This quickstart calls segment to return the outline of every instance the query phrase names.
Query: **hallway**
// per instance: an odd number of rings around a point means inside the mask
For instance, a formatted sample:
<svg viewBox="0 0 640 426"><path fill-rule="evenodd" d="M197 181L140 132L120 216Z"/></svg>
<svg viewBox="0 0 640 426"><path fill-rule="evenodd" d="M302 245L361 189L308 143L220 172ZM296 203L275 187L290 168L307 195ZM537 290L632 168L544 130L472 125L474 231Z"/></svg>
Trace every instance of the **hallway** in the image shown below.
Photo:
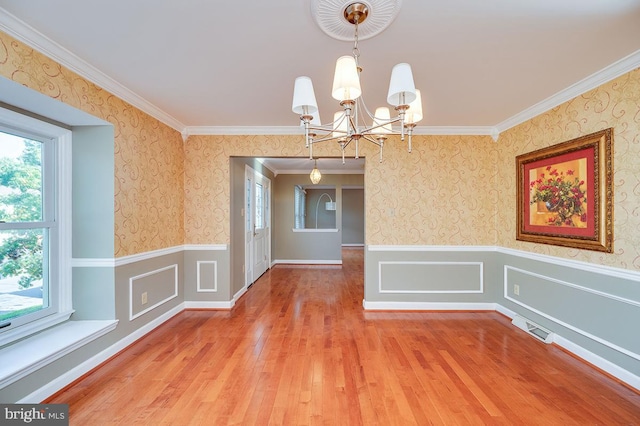
<svg viewBox="0 0 640 426"><path fill-rule="evenodd" d="M301 424L388 425L434 424L449 425L495 424L542 425L634 424L640 417L640 395L582 363L555 346L542 344L511 325L509 320L496 312L364 312L363 307L363 249L343 249L343 266L278 265L265 273L230 311L185 310L64 391L45 402L70 404L71 425L131 424L152 425L227 425Z"/></svg>

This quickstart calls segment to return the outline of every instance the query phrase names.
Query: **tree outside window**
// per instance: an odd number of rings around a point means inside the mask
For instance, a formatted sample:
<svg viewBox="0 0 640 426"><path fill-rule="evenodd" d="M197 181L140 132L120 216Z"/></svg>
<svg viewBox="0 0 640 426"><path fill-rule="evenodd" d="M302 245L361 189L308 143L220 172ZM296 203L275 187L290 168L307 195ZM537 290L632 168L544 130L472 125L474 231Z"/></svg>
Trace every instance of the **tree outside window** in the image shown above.
<svg viewBox="0 0 640 426"><path fill-rule="evenodd" d="M0 321L20 316L43 308L43 244L46 237L46 230L38 224L43 222L43 192L42 159L43 144L38 141L21 138L0 132L0 221L3 225L0 231Z"/></svg>

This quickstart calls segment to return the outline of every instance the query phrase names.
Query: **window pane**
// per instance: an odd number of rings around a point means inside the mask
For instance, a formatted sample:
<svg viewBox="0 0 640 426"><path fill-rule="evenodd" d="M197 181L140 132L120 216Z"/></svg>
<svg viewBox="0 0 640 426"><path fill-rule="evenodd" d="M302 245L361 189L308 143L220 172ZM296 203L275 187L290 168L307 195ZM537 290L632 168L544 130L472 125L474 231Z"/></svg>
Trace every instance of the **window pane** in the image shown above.
<svg viewBox="0 0 640 426"><path fill-rule="evenodd" d="M18 222L39 222L43 220L42 171L41 163L43 146L41 142L30 140L0 132L0 220L7 223Z"/></svg>
<svg viewBox="0 0 640 426"><path fill-rule="evenodd" d="M249 179L247 179L246 188L247 191L246 196L246 206L245 210L246 226L245 230L250 232L251 228L251 214L252 216L251 207L251 189L252 181Z"/></svg>
<svg viewBox="0 0 640 426"><path fill-rule="evenodd" d="M40 310L48 306L47 287L42 285L46 280L43 271L44 256L43 251L43 246L46 233L44 229L22 229L18 230L6 230L0 231L0 323L10 319Z"/></svg>
<svg viewBox="0 0 640 426"><path fill-rule="evenodd" d="M264 191L262 185L256 182L256 196L255 215L255 219L256 223L255 224L257 229L262 229L264 226L264 208L263 197Z"/></svg>

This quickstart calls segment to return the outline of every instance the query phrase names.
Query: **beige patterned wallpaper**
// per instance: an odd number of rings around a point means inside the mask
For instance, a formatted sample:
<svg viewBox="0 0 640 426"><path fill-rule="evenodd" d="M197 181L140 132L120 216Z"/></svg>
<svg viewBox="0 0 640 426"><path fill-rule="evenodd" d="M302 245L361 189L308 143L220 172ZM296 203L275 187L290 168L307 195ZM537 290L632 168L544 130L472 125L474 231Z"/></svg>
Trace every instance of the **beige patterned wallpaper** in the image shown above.
<svg viewBox="0 0 640 426"><path fill-rule="evenodd" d="M287 157L304 156L302 136L255 136L190 136L184 144L185 166L185 244L230 244L230 156L282 156Z"/></svg>
<svg viewBox="0 0 640 426"><path fill-rule="evenodd" d="M5 34L0 31L0 75L100 118L113 124L115 133L115 241L114 256L119 257L183 244L184 236L184 193L183 182L184 166L181 134L73 73L50 59Z"/></svg>
<svg viewBox="0 0 640 426"><path fill-rule="evenodd" d="M496 245L628 269L640 270L640 94L640 70L636 70L501 134L497 143L487 136L415 136L413 143L413 152L409 154L404 143L395 138L386 141L384 163L378 163L376 147L364 145L361 153L370 159L366 164L366 243L388 245ZM614 126L615 239L614 253L610 254L515 241L515 156L599 130ZM189 138L186 144L185 214L187 243L229 243L229 156L305 156L300 136L199 136ZM315 150L321 156L334 156L338 152L330 143Z"/></svg>
<svg viewBox="0 0 640 426"><path fill-rule="evenodd" d="M412 154L407 152L405 143L394 137L386 142L384 163L377 162L377 147L364 143L360 153L369 159L366 164L366 244L433 245L497 245L640 271L640 83L640 70L636 70L501 134L497 143L487 136L414 136ZM0 74L24 85L110 122L115 126L115 215L115 256L119 257L184 244L228 244L230 240L229 156L307 156L301 136L192 136L183 144L179 133L4 34L0 32ZM615 238L613 255L515 241L515 156L608 127L614 127ZM315 152L321 156L337 156L339 151L330 143L319 145Z"/></svg>
<svg viewBox="0 0 640 426"><path fill-rule="evenodd" d="M496 176L494 157L496 145L489 136L416 136L413 140L413 150L409 154L405 144L396 139L385 147L384 163L373 161L367 162L365 179L366 207L366 244L431 245L493 245L496 238L494 204L497 196L494 183Z"/></svg>
<svg viewBox="0 0 640 426"><path fill-rule="evenodd" d="M622 76L501 134L497 144L498 156L498 179L501 195L497 208L498 228L497 245L626 269L640 270L640 68ZM614 130L614 253L610 254L516 241L516 222L514 214L515 198L515 156L601 130L610 127Z"/></svg>
<svg viewBox="0 0 640 426"><path fill-rule="evenodd" d="M412 153L407 153L407 144L395 137L388 140L385 146L383 163L379 163L377 147L368 142L361 143L360 153L367 158L365 169L366 244L493 245L496 239L494 204L496 195L493 183L496 177L496 145L490 137L452 136L414 136ZM291 157L307 155L302 136L190 136L185 145L185 223L187 244L230 243L230 219L229 156L278 156ZM323 156L339 156L340 151L332 141L314 147L314 153ZM353 156L355 151L348 149L348 153Z"/></svg>

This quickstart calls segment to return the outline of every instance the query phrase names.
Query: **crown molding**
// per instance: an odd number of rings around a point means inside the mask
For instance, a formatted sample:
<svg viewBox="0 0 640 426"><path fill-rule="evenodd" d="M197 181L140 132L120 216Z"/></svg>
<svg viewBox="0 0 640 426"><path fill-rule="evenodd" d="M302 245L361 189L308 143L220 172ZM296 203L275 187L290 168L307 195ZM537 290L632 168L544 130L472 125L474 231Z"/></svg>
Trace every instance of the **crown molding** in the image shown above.
<svg viewBox="0 0 640 426"><path fill-rule="evenodd" d="M515 115L500 123L495 126L499 134L507 130L531 119L595 88L639 67L640 67L640 50L639 50L576 83Z"/></svg>
<svg viewBox="0 0 640 426"><path fill-rule="evenodd" d="M486 135L491 135L495 133L495 128L491 126L417 126L413 131L413 135L452 135L450 136L469 135L477 136Z"/></svg>
<svg viewBox="0 0 640 426"><path fill-rule="evenodd" d="M53 41L26 23L3 9L0 18L0 30L57 62L70 70L123 100L181 133L186 126L173 117L86 62L68 50Z"/></svg>
<svg viewBox="0 0 640 426"><path fill-rule="evenodd" d="M304 133L303 129L299 126L189 126L184 129L187 135L303 135Z"/></svg>
<svg viewBox="0 0 640 426"><path fill-rule="evenodd" d="M305 131L299 126L196 126L188 126L183 131L188 135L303 135ZM413 135L494 135L497 128L490 126L416 126L413 131Z"/></svg>
<svg viewBox="0 0 640 426"><path fill-rule="evenodd" d="M299 135L304 134L300 126L186 126L178 120L61 46L13 15L2 9L0 16L0 30L52 59L77 74L181 133L184 141L191 135ZM494 126L417 126L412 133L418 135L490 135L496 142L500 133L512 128L580 95L639 67L640 67L640 49L622 59Z"/></svg>
<svg viewBox="0 0 640 426"><path fill-rule="evenodd" d="M333 175L331 174L340 175L364 175L364 170L335 169L322 169L321 171L322 175ZM275 171L274 174L281 175L289 175L289 174L293 175L297 174L302 175L309 175L309 169L285 169ZM314 187L318 187L316 184Z"/></svg>

